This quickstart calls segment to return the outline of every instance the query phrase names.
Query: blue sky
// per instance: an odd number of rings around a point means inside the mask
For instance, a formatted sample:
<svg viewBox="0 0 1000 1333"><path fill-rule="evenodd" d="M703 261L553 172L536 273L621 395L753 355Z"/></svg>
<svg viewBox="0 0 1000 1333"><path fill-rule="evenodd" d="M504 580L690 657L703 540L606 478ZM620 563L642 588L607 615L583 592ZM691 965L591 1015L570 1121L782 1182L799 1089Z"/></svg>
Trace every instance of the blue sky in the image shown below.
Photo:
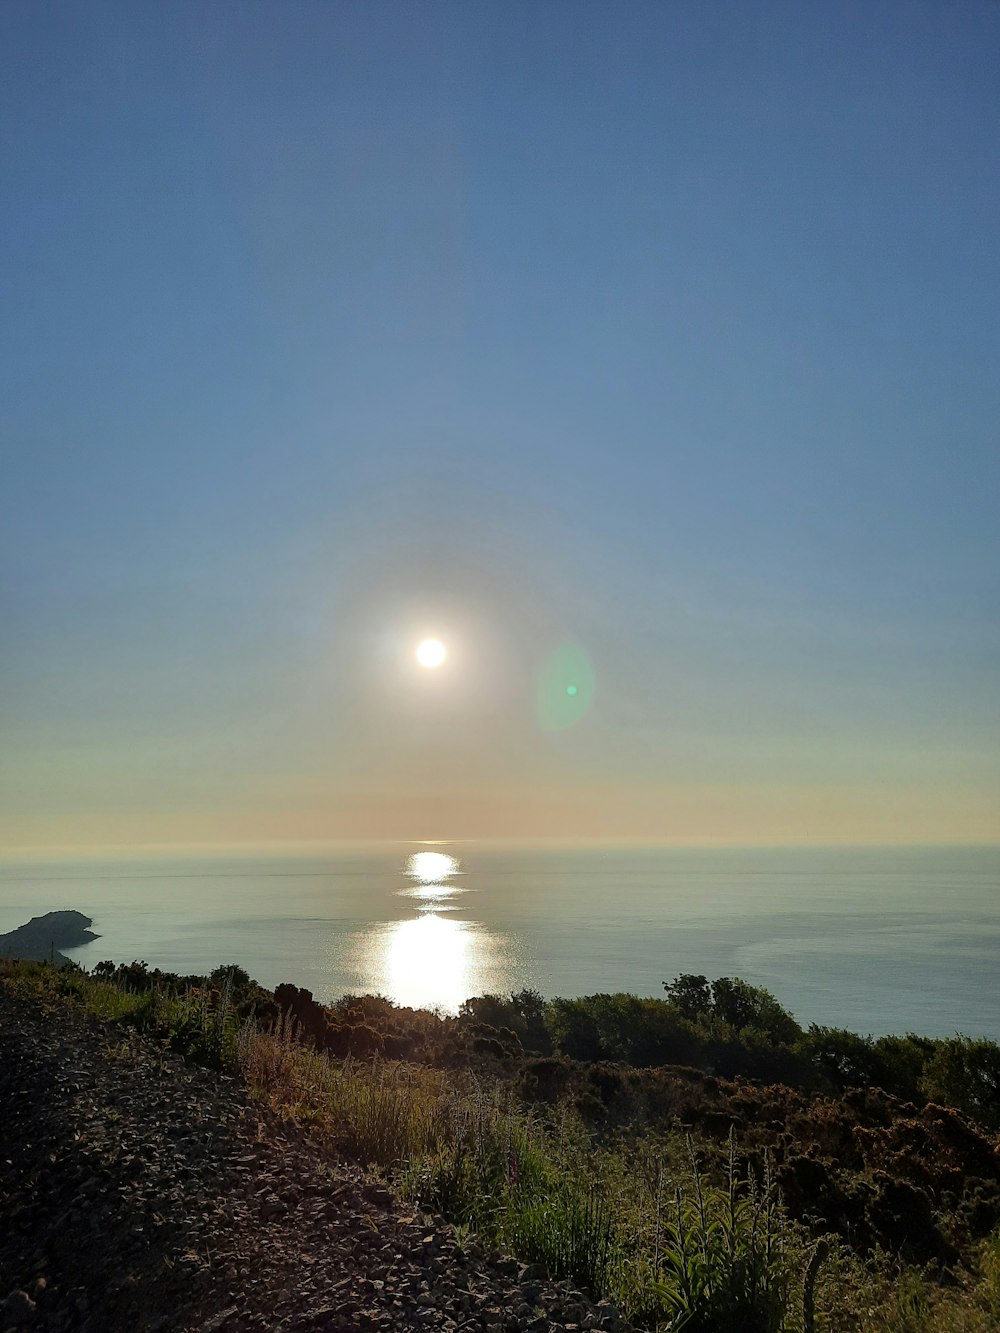
<svg viewBox="0 0 1000 1333"><path fill-rule="evenodd" d="M989 840L999 836L998 559L1000 8L986 4L101 4L6 4L0 14L0 287L0 431L3 441L3 841L10 844L371 836L612 836L716 841ZM548 660L569 640L590 655L596 680L593 708L564 734L540 731L531 698ZM408 646L425 631L450 641L450 669L431 685L413 669Z"/></svg>

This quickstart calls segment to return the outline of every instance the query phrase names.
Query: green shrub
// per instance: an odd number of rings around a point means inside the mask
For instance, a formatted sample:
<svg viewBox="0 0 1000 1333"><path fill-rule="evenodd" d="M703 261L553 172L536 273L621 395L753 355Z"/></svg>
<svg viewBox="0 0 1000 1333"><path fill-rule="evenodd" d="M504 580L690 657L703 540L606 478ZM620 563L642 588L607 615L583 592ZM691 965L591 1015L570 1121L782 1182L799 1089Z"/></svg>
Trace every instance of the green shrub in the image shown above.
<svg viewBox="0 0 1000 1333"><path fill-rule="evenodd" d="M766 1164L762 1180L737 1178L734 1143L731 1139L727 1184L723 1188L708 1183L692 1150L689 1179L676 1185L664 1217L654 1256L656 1275L650 1287L671 1328L693 1333L780 1333L788 1327L793 1277L789 1253L790 1229Z"/></svg>
<svg viewBox="0 0 1000 1333"><path fill-rule="evenodd" d="M988 1128L1000 1130L1000 1045L990 1040L958 1036L937 1042L925 1066L922 1084L923 1093L931 1100L955 1107Z"/></svg>

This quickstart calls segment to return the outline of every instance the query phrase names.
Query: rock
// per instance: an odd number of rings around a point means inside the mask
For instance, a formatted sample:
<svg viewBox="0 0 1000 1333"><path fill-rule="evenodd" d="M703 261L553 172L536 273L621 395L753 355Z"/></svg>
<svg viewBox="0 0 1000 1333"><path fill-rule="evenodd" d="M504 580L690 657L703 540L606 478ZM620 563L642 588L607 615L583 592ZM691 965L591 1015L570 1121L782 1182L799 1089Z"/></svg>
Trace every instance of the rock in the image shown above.
<svg viewBox="0 0 1000 1333"><path fill-rule="evenodd" d="M27 1326L34 1321L36 1313L36 1304L27 1293L22 1290L18 1289L11 1292L4 1301L2 1308L5 1320L9 1324L16 1328Z"/></svg>
<svg viewBox="0 0 1000 1333"><path fill-rule="evenodd" d="M364 1187L362 1191L363 1197L369 1202L376 1205L387 1207L391 1205L394 1201L394 1197L385 1187L378 1184L372 1184Z"/></svg>
<svg viewBox="0 0 1000 1333"><path fill-rule="evenodd" d="M224 1326L227 1321L238 1314L238 1308L233 1306L211 1317L201 1326L200 1333L215 1333Z"/></svg>

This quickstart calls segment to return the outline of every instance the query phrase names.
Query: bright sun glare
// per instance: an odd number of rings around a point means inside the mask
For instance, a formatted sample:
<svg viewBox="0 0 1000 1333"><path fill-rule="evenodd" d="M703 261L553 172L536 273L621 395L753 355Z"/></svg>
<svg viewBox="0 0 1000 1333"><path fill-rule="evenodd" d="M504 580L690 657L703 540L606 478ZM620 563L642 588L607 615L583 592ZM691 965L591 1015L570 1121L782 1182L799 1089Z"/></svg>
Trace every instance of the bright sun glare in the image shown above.
<svg viewBox="0 0 1000 1333"><path fill-rule="evenodd" d="M412 855L407 864L407 875L425 885L443 885L446 880L459 871L459 863L455 858L447 854L434 852L420 852Z"/></svg>
<svg viewBox="0 0 1000 1333"><path fill-rule="evenodd" d="M444 662L447 655L447 651L444 644L436 639L426 639L419 644L416 651L416 657L419 664L426 668L437 668Z"/></svg>

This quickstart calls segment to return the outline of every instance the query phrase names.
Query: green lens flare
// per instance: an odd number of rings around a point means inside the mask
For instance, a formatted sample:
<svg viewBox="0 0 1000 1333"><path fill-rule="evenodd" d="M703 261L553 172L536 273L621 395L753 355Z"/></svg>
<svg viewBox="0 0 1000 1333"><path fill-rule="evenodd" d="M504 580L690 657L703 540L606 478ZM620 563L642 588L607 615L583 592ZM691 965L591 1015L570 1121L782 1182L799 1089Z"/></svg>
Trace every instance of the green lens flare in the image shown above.
<svg viewBox="0 0 1000 1333"><path fill-rule="evenodd" d="M564 730L576 724L589 710L592 704L595 690L594 670L588 654L577 643L567 642L557 647L546 659L539 674L536 692L536 713L540 727L546 731Z"/></svg>

